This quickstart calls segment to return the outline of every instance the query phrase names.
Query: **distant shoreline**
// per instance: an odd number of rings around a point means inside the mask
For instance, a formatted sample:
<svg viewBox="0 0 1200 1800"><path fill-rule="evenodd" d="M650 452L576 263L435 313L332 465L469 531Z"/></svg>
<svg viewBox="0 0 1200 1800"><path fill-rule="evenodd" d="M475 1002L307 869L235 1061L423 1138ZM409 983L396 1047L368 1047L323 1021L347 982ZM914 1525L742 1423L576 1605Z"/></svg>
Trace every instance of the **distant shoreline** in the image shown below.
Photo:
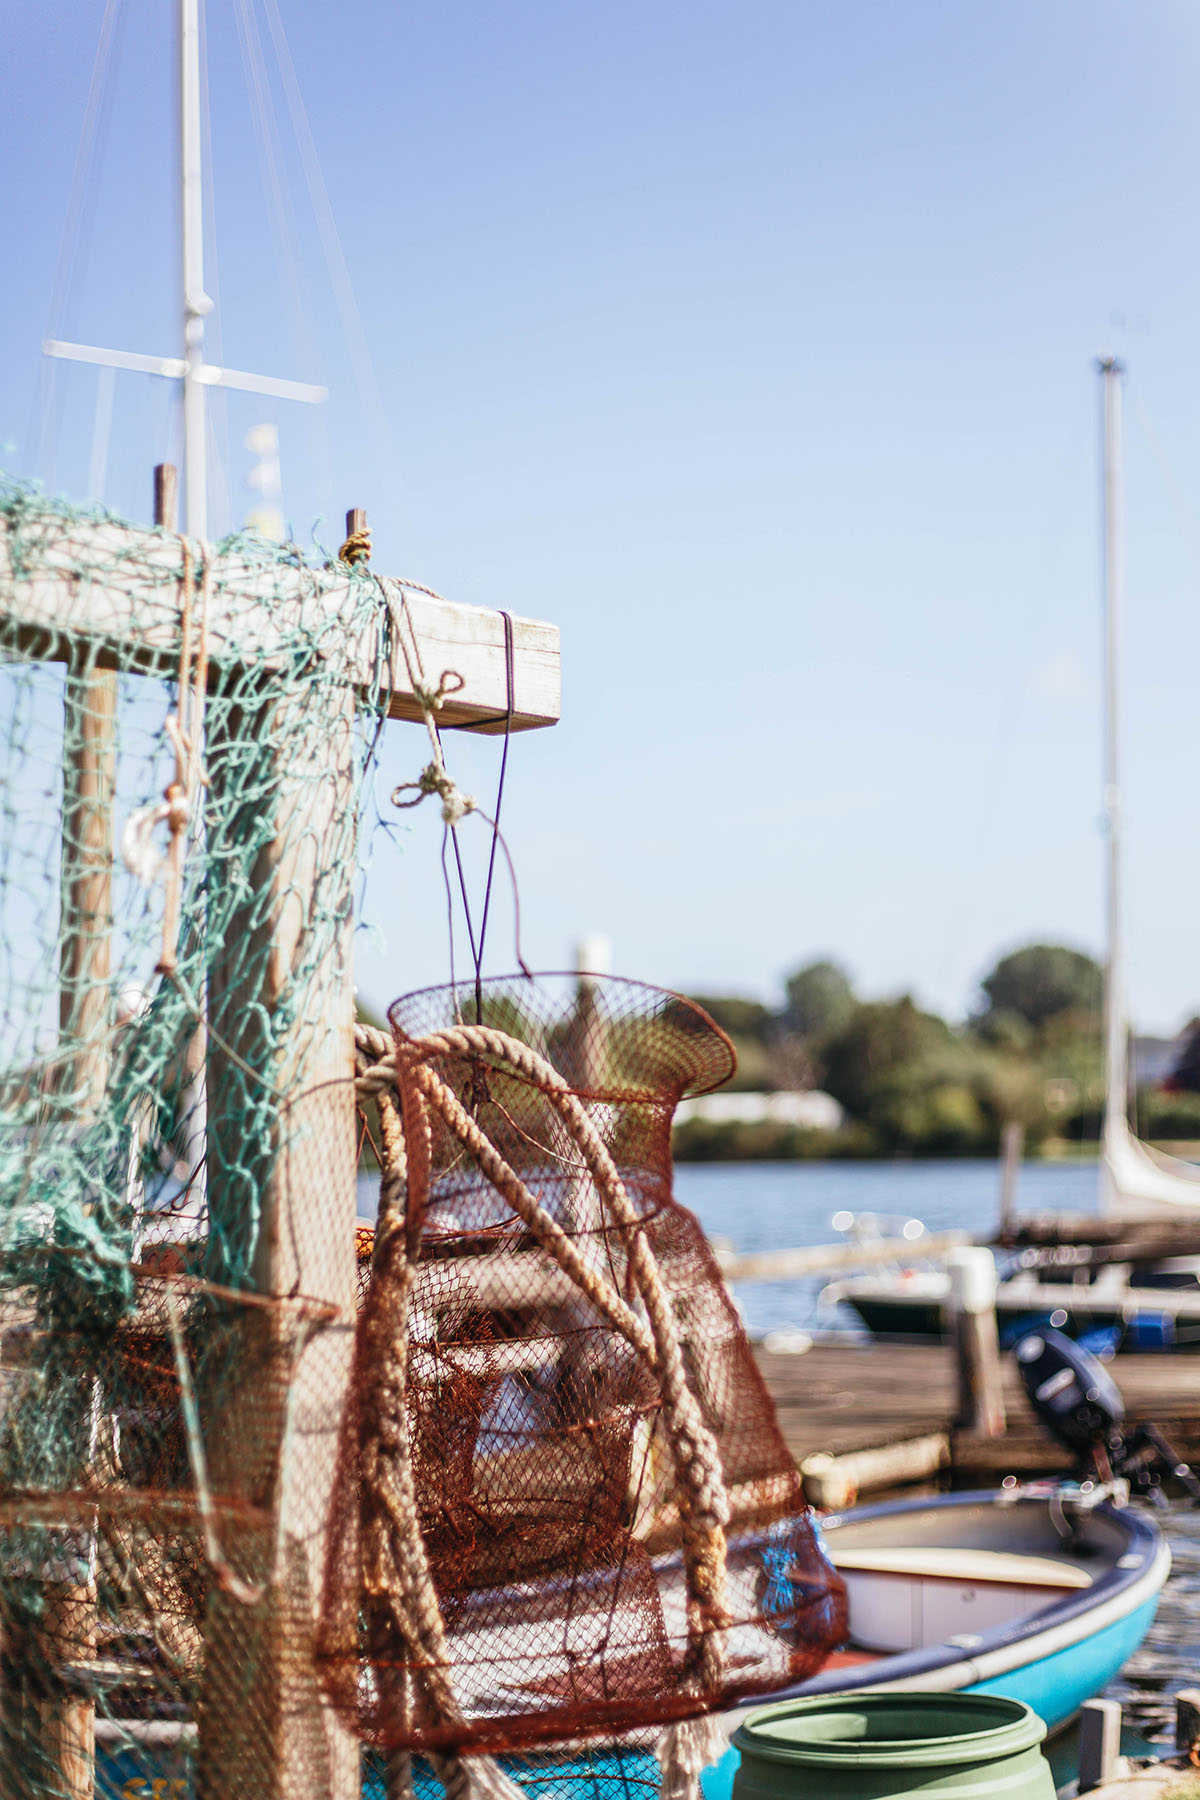
<svg viewBox="0 0 1200 1800"><path fill-rule="evenodd" d="M696 1129L696 1121L675 1130L672 1147L673 1160L678 1164L762 1162L794 1163L798 1162L923 1163L991 1160L985 1150L936 1152L908 1150L902 1144L886 1148L865 1143L852 1127L837 1133L809 1131L794 1127L732 1125L709 1126L702 1132ZM1029 1147L1023 1161L1042 1163L1093 1163L1099 1159L1100 1141L1051 1138ZM1152 1148L1185 1160L1200 1160L1200 1139L1149 1139Z"/></svg>

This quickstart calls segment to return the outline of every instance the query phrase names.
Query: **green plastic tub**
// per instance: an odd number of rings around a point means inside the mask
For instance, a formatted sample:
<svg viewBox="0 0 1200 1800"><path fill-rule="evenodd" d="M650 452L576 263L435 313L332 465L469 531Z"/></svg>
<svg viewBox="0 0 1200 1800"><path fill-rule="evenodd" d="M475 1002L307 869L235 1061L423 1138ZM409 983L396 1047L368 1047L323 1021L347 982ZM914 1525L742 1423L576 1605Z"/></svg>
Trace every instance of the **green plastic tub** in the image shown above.
<svg viewBox="0 0 1200 1800"><path fill-rule="evenodd" d="M1025 1703L998 1696L956 1693L882 1692L813 1698L762 1707L749 1714L732 1737L741 1759L733 1784L733 1800L885 1800L917 1794L924 1800L1055 1800L1051 1770L1039 1751L1046 1727Z"/></svg>

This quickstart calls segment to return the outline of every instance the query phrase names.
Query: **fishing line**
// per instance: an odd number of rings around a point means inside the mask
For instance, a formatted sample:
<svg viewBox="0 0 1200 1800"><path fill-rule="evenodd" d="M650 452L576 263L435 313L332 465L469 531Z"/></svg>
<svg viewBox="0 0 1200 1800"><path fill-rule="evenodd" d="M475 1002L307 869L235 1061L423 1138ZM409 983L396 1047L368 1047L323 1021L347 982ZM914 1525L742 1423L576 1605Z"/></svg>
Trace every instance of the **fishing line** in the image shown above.
<svg viewBox="0 0 1200 1800"><path fill-rule="evenodd" d="M91 203L99 173L103 140L111 117L113 84L109 76L117 59L125 15L119 0L107 0L92 70L49 303L45 338L60 338L80 266L89 240L87 225L93 210ZM38 418L38 468L49 486L54 486L53 461L55 442L55 359L43 356L34 411Z"/></svg>
<svg viewBox="0 0 1200 1800"><path fill-rule="evenodd" d="M314 311L308 300L309 286L304 279L296 215L283 152L283 141L254 0L236 0L235 14L245 82L251 105L261 182L272 213L273 232L292 349L299 366L315 384L320 371L320 358ZM332 491L331 445L326 420L327 409L311 408L307 412L318 492Z"/></svg>
<svg viewBox="0 0 1200 1800"><path fill-rule="evenodd" d="M493 884L497 848L501 841L499 822L505 788L509 747L515 708L515 683L512 614L501 610L505 639L506 708L503 716L505 728L494 815L491 821L492 833L478 942L476 940L456 826L450 826L459 883L475 974L476 1018L482 1024L482 966ZM517 956L520 963L519 928L519 909L515 873L506 846L505 853L513 879L517 927Z"/></svg>
<svg viewBox="0 0 1200 1800"><path fill-rule="evenodd" d="M441 858L447 902L451 987L456 993L453 897L446 860L447 834L452 838L459 886L474 970L477 1007L482 1008L482 967L497 848L504 854L513 890L515 954L519 968L527 978L533 979L520 950L520 899L515 867L499 824L506 780L509 746L515 714L515 663L512 615L501 610L504 629L506 700L505 713L464 724L464 730L503 722L504 740L495 809L491 817L460 789L447 771L442 735L436 716L445 701L463 689L465 682L459 671L444 668L435 689L426 675L420 645L409 611L405 584L400 582L400 607L394 615L386 585L379 576L372 576L389 616L389 641L400 646L412 692L418 697L434 756L417 780L399 784L392 793L392 805L402 810L418 805L432 793L441 797L444 826ZM491 829L492 834L480 932L476 935L456 826L467 813L477 813ZM349 538L339 554L351 561L369 556L369 545ZM402 625L407 620L412 654ZM400 799L405 792L415 794L414 799Z"/></svg>
<svg viewBox="0 0 1200 1800"><path fill-rule="evenodd" d="M376 441L377 450L393 492L400 490L399 461L348 265L321 166L277 0L264 0L264 11L275 54L275 58L299 153L328 275L347 344L356 383Z"/></svg>
<svg viewBox="0 0 1200 1800"><path fill-rule="evenodd" d="M1126 391L1132 400L1133 408L1157 466L1164 490L1171 504L1177 526L1193 552L1200 554L1200 539L1195 518L1190 514L1182 486L1177 480L1162 438L1142 398L1140 390L1127 373L1125 377Z"/></svg>

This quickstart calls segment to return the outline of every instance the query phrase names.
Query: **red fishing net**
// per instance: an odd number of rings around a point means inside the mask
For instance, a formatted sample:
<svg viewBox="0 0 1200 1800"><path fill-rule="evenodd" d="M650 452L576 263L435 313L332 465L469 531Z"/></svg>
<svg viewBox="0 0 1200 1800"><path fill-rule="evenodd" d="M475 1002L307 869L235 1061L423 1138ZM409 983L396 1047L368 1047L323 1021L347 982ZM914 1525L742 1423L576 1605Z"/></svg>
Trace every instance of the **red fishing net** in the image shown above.
<svg viewBox="0 0 1200 1800"><path fill-rule="evenodd" d="M511 1751L686 1719L806 1678L844 1636L844 1591L822 1553L749 1344L698 1222L672 1197L669 1131L676 1102L726 1080L735 1060L728 1040L699 1008L676 996L621 980L511 979L413 994L390 1009L395 1051L374 1070L384 1166L379 1221L358 1324L354 1401L340 1453L319 1648L328 1688L345 1721L368 1744L443 1753Z"/></svg>

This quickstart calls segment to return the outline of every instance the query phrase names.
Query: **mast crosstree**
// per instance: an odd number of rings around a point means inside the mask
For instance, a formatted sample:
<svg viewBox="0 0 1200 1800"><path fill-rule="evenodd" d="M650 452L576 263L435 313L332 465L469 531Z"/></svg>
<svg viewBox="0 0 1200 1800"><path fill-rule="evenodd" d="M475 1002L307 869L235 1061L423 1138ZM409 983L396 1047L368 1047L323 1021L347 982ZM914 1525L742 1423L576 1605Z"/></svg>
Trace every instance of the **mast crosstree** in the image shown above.
<svg viewBox="0 0 1200 1800"><path fill-rule="evenodd" d="M322 386L239 371L205 361L205 325L215 306L204 285L203 226L204 170L201 111L199 0L179 0L179 59L181 246L183 297L183 355L174 357L127 352L55 339L45 340L42 352L50 357L181 381L183 386L183 457L185 517L188 534L202 540L208 537L206 443L207 435L206 391L210 386L234 389L279 399L315 404L328 399L328 390Z"/></svg>

